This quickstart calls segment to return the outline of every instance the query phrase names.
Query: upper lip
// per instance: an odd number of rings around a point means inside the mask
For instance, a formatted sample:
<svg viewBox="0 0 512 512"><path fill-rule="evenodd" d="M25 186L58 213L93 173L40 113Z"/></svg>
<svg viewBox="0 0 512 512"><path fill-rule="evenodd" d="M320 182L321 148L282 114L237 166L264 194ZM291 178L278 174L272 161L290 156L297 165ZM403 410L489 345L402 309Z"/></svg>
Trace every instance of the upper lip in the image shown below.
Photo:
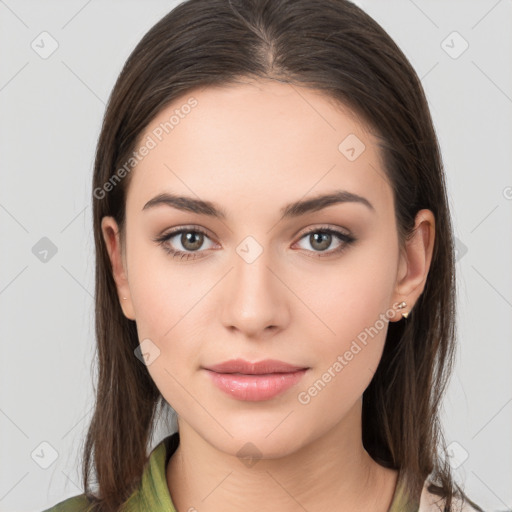
<svg viewBox="0 0 512 512"><path fill-rule="evenodd" d="M289 373L305 369L306 367L295 366L282 361L269 359L264 360L252 363L242 359L236 359L223 362L222 363L206 367L205 369L220 373L239 373L252 375L259 374L284 373Z"/></svg>

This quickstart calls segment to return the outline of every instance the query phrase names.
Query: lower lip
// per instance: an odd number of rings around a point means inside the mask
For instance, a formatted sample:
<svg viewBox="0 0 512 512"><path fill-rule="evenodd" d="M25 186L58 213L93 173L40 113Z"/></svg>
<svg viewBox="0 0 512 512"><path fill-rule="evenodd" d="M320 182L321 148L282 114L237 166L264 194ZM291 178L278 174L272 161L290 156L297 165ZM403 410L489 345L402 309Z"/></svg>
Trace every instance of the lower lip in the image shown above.
<svg viewBox="0 0 512 512"><path fill-rule="evenodd" d="M270 399L285 391L300 381L300 380L308 369L304 369L289 373L279 373L260 375L232 374L222 374L206 370L211 377L214 383L218 388L236 399L247 401L261 401Z"/></svg>

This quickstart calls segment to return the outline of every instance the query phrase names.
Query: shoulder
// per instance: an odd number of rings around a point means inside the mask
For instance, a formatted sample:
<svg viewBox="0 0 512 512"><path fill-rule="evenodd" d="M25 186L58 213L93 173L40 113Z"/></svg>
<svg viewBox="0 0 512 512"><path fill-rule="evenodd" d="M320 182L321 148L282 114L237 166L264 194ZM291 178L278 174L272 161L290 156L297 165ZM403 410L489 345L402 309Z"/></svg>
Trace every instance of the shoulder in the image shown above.
<svg viewBox="0 0 512 512"><path fill-rule="evenodd" d="M424 485L420 500L420 504L418 512L444 512L445 499L428 491L428 486L430 482L427 480ZM459 497L454 497L452 500L451 512L485 512L476 504L467 498L463 499Z"/></svg>
<svg viewBox="0 0 512 512"><path fill-rule="evenodd" d="M85 494L81 494L67 499L41 512L88 512L92 509L92 505L90 501L86 498Z"/></svg>

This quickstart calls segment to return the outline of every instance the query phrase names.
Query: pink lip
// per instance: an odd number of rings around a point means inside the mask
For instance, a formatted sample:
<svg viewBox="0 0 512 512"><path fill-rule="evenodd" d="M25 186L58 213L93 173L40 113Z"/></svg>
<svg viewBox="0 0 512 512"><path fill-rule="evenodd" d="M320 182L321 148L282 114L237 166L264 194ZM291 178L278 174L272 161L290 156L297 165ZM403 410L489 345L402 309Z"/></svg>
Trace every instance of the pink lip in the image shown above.
<svg viewBox="0 0 512 512"><path fill-rule="evenodd" d="M242 359L233 359L216 365L205 367L208 370L219 373L240 373L248 375L256 375L276 373L289 373L305 369L305 367L296 366L277 360L268 359L253 363L251 363Z"/></svg>
<svg viewBox="0 0 512 512"><path fill-rule="evenodd" d="M270 399L295 385L303 376L309 368L294 366L277 360L266 360L255 363L250 363L240 359L228 361L205 369L212 379L214 384L222 391L238 399L248 401L260 401Z"/></svg>

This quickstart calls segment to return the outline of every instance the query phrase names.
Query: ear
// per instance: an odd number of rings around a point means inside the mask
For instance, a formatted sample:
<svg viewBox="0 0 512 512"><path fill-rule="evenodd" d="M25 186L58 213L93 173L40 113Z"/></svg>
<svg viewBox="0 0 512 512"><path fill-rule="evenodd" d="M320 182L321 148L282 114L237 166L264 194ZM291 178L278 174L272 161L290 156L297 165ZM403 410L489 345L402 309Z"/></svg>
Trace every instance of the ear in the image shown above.
<svg viewBox="0 0 512 512"><path fill-rule="evenodd" d="M101 226L103 236L109 256L114 280L117 288L120 303L124 314L128 319L135 320L135 317L129 287L126 260L121 249L119 228L114 218L110 216L102 217Z"/></svg>
<svg viewBox="0 0 512 512"><path fill-rule="evenodd" d="M413 237L406 241L406 247L402 249L399 264L397 282L392 304L396 314L389 321L397 321L402 320L402 313L407 313L411 311L424 289L431 263L435 238L435 218L432 212L426 208L418 212L416 216ZM402 302L406 302L406 306L402 309L396 309L396 305Z"/></svg>

